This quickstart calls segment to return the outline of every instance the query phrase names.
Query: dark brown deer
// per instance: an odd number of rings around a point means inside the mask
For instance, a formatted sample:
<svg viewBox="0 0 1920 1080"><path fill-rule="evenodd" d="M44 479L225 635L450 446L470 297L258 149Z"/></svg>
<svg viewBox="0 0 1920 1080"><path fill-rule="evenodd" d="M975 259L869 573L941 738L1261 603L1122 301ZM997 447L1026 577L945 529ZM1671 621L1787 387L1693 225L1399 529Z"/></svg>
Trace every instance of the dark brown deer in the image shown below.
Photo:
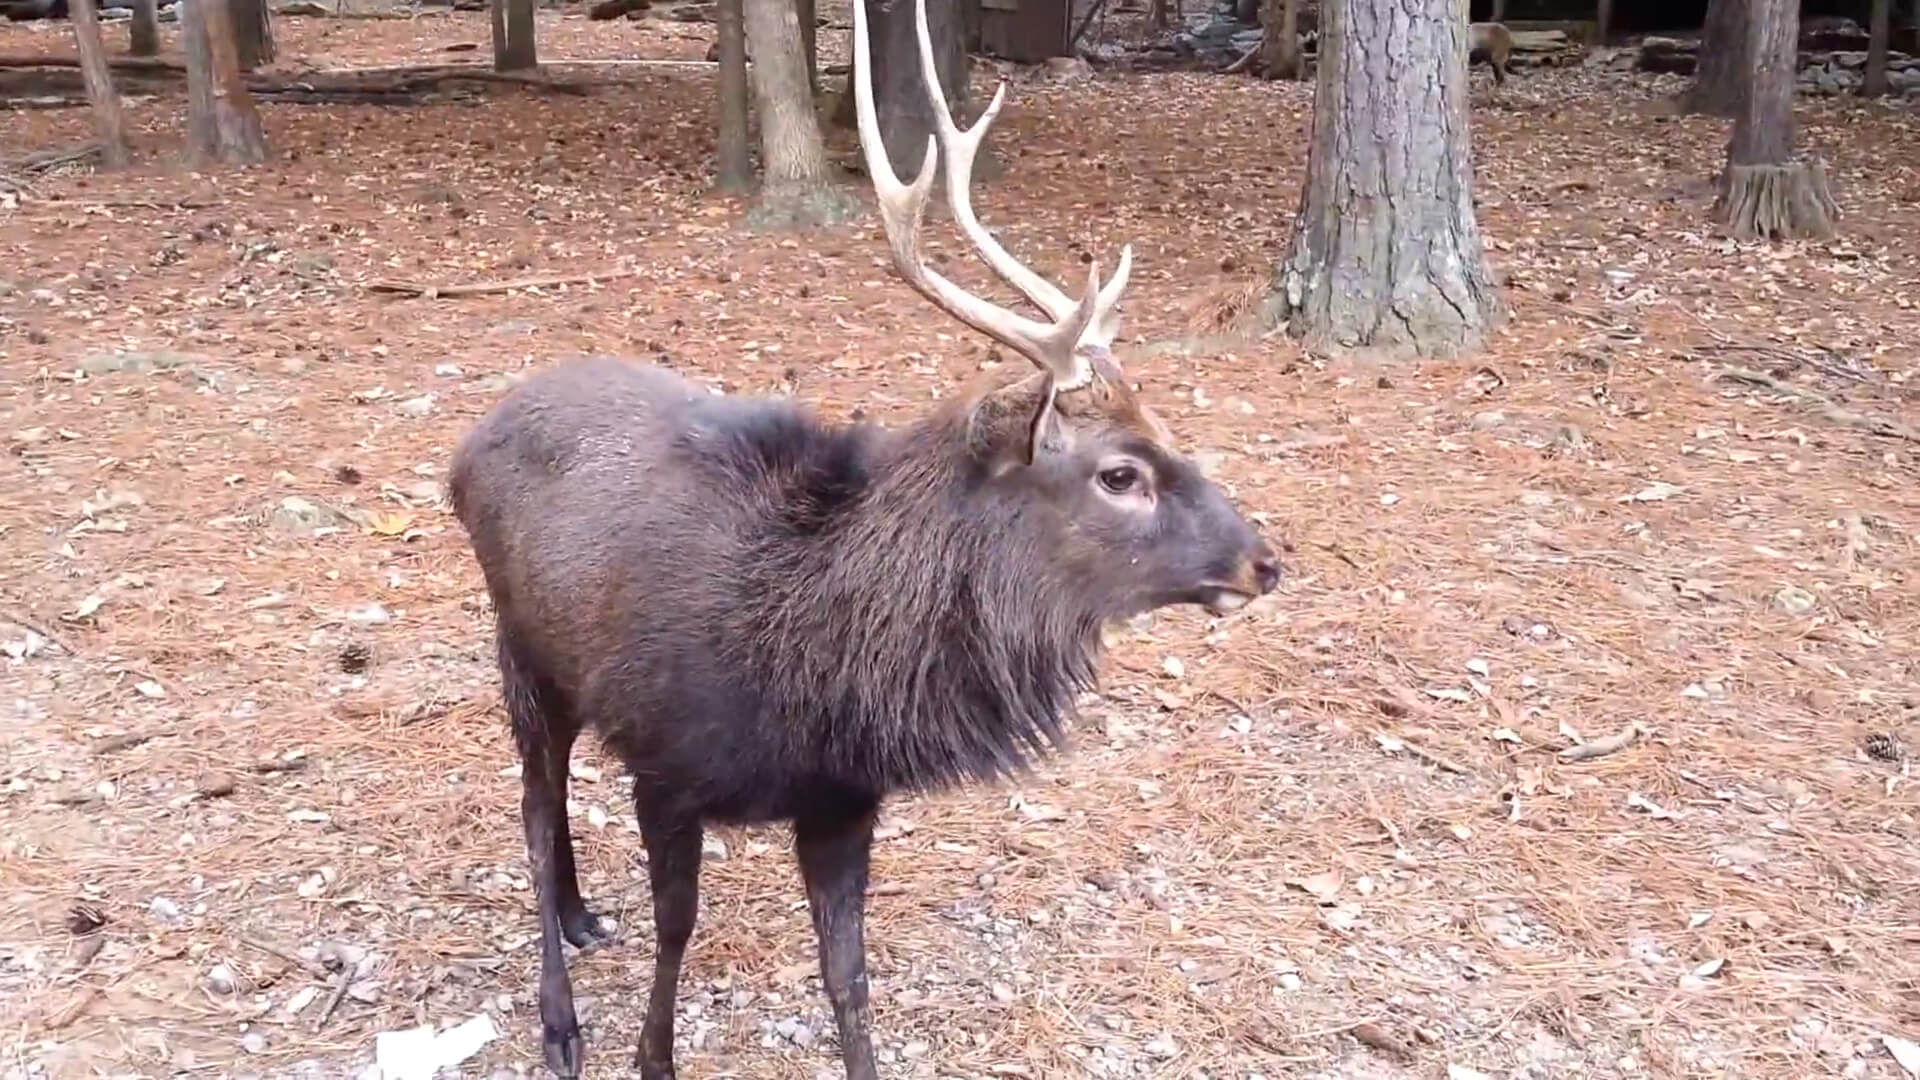
<svg viewBox="0 0 1920 1080"><path fill-rule="evenodd" d="M599 358L552 367L507 394L455 449L449 489L492 596L505 701L524 770L522 808L540 924L539 1006L545 1061L558 1076L577 1076L584 1053L561 943L586 947L605 933L580 894L565 807L570 746L590 725L630 770L652 888L657 963L635 1061L645 1080L671 1079L676 984L695 918L703 823L790 822L848 1077L874 1080L863 928L872 826L882 798L1012 775L1061 740L1062 718L1094 677L1102 623L1162 606L1193 602L1221 614L1275 588L1280 572L1268 547L1197 468L1173 449L1167 429L1131 392L1109 351L1130 253L1102 288L1096 268L1076 301L1016 262L973 217L967 187L973 156L1005 90L971 129L958 130L933 90L953 218L996 271L1051 318L1037 323L969 293L922 262L917 234L934 175L935 144L910 186L892 174L876 127L864 3L854 5L858 127L896 270L934 305L1029 359L1037 371L992 374L905 428L826 424L787 399L720 397L670 372ZM918 28L927 86L937 88L923 5Z"/></svg>

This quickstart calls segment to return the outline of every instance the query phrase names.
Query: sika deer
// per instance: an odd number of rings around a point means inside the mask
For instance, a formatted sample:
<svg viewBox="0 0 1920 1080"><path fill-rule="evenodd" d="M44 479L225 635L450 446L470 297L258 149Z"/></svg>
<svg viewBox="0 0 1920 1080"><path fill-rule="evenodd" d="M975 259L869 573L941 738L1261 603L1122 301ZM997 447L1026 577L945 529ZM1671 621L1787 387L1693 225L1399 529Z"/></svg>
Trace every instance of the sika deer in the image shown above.
<svg viewBox="0 0 1920 1080"><path fill-rule="evenodd" d="M1011 775L1061 740L1061 717L1094 678L1101 623L1165 605L1196 602L1220 614L1274 588L1280 572L1270 550L1215 487L1173 449L1167 428L1130 391L1109 351L1131 252L1102 287L1096 269L1076 301L1015 261L974 219L967 190L973 154L1002 101L1004 86L972 129L957 130L934 91L953 218L994 269L1051 318L1037 323L969 293L924 264L916 237L933 179L934 144L912 184L893 175L876 131L864 4L854 4L859 131L896 270L935 306L1031 360L1037 371L993 374L905 428L827 425L788 399L718 397L670 372L594 358L548 369L507 394L455 449L450 490L492 597L505 698L524 771L522 809L540 924L539 1009L546 1062L558 1076L577 1076L584 1056L561 942L588 946L603 930L580 896L565 805L570 747L591 726L630 769L651 882L657 943L654 979L635 1060L645 1080L672 1078L675 988L695 919L703 824L790 821L847 1076L873 1080L863 925L872 825L883 797ZM937 86L923 5L919 47L929 86Z"/></svg>

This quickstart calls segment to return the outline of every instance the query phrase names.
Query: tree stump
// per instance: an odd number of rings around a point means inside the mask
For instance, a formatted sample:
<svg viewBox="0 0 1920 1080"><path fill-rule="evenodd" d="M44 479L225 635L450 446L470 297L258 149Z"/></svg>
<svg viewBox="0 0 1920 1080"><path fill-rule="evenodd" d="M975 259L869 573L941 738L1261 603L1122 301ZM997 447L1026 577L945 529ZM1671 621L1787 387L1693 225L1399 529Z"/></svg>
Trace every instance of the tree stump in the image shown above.
<svg viewBox="0 0 1920 1080"><path fill-rule="evenodd" d="M1720 192L1714 207L1714 217L1734 238L1776 240L1795 238L1831 238L1839 210L1829 191L1823 164L1817 157L1780 164L1729 165L1723 175Z"/></svg>

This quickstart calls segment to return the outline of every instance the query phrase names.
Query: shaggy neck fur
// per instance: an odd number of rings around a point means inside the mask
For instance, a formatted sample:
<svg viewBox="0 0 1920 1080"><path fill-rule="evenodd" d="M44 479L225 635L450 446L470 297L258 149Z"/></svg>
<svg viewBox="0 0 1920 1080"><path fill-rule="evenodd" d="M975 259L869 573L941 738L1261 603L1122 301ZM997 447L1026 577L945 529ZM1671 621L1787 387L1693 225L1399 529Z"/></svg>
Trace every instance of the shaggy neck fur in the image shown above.
<svg viewBox="0 0 1920 1080"><path fill-rule="evenodd" d="M821 772L879 793L936 790L959 781L1012 775L1062 739L1061 722L1079 691L1093 685L1102 614L1076 584L1086 578L1059 564L1058 540L1065 526L1048 503L989 488L986 465L965 455L967 415L956 408L891 434L864 428L820 432L808 461L797 461L741 584L756 598L737 605L754 652L736 659L757 665L796 759L815 762Z"/></svg>

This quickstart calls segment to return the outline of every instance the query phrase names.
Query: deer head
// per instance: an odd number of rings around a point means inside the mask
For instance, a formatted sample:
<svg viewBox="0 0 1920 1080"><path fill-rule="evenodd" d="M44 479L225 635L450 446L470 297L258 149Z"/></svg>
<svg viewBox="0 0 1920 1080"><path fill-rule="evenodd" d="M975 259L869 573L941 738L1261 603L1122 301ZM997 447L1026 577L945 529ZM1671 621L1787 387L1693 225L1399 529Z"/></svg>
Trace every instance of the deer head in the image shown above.
<svg viewBox="0 0 1920 1080"><path fill-rule="evenodd" d="M970 176L977 150L1005 101L1004 81L971 128L957 127L940 88L924 0L914 0L920 65L936 121L922 165L912 183L902 183L891 167L878 129L865 1L854 0L853 73L859 136L896 272L939 309L1027 358L1037 370L1028 377L963 398L968 450L1005 492L1060 514L1056 567L1107 584L1121 601L1115 614L1192 601L1220 614L1274 588L1280 573L1270 550L1194 465L1172 447L1168 427L1131 391L1111 348L1119 327L1117 308L1131 271L1131 246L1123 247L1114 274L1103 283L1094 261L1083 293L1076 301L1014 258L982 225L971 207ZM953 220L991 269L1049 318L1038 322L972 294L925 263L919 235L937 163L944 155L946 196Z"/></svg>

